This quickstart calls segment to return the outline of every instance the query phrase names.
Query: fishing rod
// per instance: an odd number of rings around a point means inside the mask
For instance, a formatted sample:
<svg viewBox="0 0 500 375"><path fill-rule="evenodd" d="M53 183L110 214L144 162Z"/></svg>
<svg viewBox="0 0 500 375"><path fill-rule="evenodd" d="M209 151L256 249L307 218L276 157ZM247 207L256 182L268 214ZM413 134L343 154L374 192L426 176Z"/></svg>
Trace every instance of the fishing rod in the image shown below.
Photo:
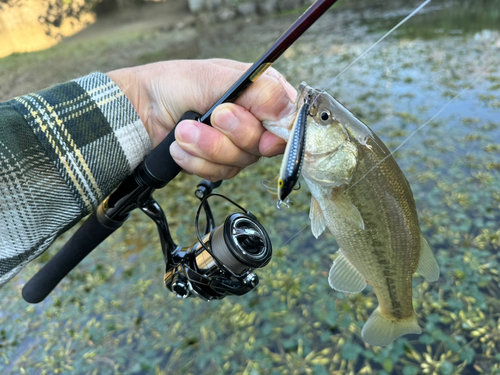
<svg viewBox="0 0 500 375"><path fill-rule="evenodd" d="M228 295L242 295L255 288L258 283L258 276L252 271L268 264L272 255L272 246L266 231L254 215L226 197L211 192L222 183L214 183L204 180L198 184L194 194L201 200L195 224L198 242L192 246L184 247L175 244L170 233L166 217L161 207L152 196L155 190L164 187L178 175L182 168L175 162L169 151L170 146L175 140L175 127L167 136L119 186L82 225L73 236L47 264L25 284L21 295L28 303L38 303L44 300L63 278L103 241L124 224L134 209L140 209L156 223L164 256L166 267L164 279L166 287L179 297L197 296L205 300L220 299ZM233 102L254 82L325 12L338 0L317 0L291 26L233 85L204 115L189 111L182 116L178 123L186 119L195 120L211 126L211 116L215 108L222 103ZM220 196L238 207L241 211L230 214L222 225L215 227L215 222L207 199L213 195ZM203 239L198 230L198 217L203 207L207 221Z"/></svg>

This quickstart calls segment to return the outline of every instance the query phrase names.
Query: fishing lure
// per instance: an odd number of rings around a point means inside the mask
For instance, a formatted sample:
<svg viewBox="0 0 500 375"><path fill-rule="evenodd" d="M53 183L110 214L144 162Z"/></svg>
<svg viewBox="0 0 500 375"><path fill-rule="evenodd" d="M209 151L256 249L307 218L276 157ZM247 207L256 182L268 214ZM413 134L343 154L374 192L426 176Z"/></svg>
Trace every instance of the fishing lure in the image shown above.
<svg viewBox="0 0 500 375"><path fill-rule="evenodd" d="M282 203L287 204L287 198L297 183L300 176L302 166L304 158L306 139L306 134L307 118L309 115L311 96L306 96L303 103L298 112L293 123L289 140L286 147L282 163L278 180L278 208Z"/></svg>

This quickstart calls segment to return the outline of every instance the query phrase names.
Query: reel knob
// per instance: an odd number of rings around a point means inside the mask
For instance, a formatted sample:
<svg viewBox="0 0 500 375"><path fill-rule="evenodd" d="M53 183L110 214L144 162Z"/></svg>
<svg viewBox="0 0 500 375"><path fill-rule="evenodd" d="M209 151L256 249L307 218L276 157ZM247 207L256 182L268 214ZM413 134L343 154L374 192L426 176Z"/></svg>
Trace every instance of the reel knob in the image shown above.
<svg viewBox="0 0 500 375"><path fill-rule="evenodd" d="M175 293L178 298L182 298L182 299L186 298L190 296L191 292L190 293L191 286L190 282L182 276L178 276L174 281L171 286L171 290Z"/></svg>

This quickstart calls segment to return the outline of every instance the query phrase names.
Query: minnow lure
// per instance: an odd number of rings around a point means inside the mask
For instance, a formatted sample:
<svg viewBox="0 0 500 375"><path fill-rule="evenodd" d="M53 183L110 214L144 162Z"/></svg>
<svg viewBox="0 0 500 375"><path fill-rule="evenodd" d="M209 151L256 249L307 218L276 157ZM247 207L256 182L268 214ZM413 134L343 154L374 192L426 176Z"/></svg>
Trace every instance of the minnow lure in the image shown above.
<svg viewBox="0 0 500 375"><path fill-rule="evenodd" d="M294 121L292 127L285 151L280 171L278 182L278 206L285 202L299 179L304 158L306 138L306 134L307 118L309 114L310 102L311 97L306 95L304 102L300 108Z"/></svg>

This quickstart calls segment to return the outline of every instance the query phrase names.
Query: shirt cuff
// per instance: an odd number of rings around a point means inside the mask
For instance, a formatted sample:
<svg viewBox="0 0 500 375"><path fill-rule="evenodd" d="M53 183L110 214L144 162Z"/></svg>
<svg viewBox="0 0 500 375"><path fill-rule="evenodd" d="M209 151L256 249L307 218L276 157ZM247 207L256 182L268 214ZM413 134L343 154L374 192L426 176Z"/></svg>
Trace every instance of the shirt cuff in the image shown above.
<svg viewBox="0 0 500 375"><path fill-rule="evenodd" d="M151 149L150 139L136 111L125 95L109 77L102 73L93 73L84 77L35 93L18 97L10 102L23 116L59 172L73 194L83 216L92 212L119 184L122 180L134 170Z"/></svg>

